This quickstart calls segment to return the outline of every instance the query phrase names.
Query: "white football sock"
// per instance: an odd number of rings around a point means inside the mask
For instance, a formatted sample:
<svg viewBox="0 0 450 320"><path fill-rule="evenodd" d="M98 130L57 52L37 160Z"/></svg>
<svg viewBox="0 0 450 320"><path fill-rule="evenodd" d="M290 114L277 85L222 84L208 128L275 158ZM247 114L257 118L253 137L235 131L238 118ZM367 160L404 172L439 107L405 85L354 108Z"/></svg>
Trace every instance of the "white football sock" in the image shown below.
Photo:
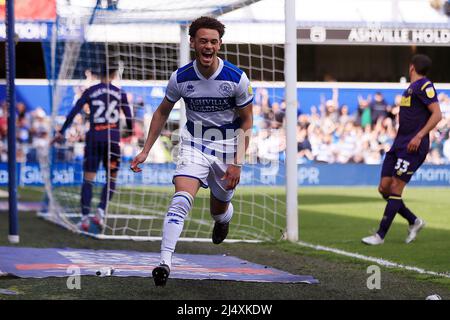
<svg viewBox="0 0 450 320"><path fill-rule="evenodd" d="M172 255L175 250L176 244L183 229L184 222L185 218L191 209L193 204L194 198L187 192L181 191L175 193L169 207L164 221L163 232L161 247L161 258L160 263L165 264L171 267L171 263Z"/></svg>
<svg viewBox="0 0 450 320"><path fill-rule="evenodd" d="M228 206L228 208L226 212L222 214L216 215L211 215L214 220L215 221L222 224L224 223L228 223L231 219L233 215L234 209L232 203L230 202Z"/></svg>
<svg viewBox="0 0 450 320"><path fill-rule="evenodd" d="M165 251L161 251L160 260L160 265L163 264L168 265L170 269L171 267L172 256L173 252L164 250Z"/></svg>

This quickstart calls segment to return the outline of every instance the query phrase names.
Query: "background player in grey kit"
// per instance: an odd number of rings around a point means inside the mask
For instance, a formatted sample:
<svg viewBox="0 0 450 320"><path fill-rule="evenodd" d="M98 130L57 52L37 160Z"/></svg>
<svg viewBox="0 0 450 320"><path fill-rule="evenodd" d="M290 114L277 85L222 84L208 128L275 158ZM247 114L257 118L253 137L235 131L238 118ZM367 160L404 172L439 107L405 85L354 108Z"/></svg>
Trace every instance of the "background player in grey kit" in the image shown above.
<svg viewBox="0 0 450 320"><path fill-rule="evenodd" d="M66 119L60 131L56 133L53 142L62 140L66 129L70 126L76 114L78 114L86 104L89 106L90 112L89 116L90 128L86 135L86 141L83 168L84 173L81 191L81 196L82 218L79 226L81 230L88 231L90 224L89 215L91 204L93 183L101 161L107 173L107 181L103 188L99 204L93 222L101 228L104 227L105 210L107 203L112 197L115 191L117 173L120 165L121 153L119 144L120 140L120 110L122 110L126 118L127 129L126 134L129 135L132 131L132 115L125 92L124 92L110 82L116 77L117 68L113 65L108 66L104 65L93 71L99 75L101 79L100 83L89 87L85 90L72 109Z"/></svg>
<svg viewBox="0 0 450 320"><path fill-rule="evenodd" d="M413 175L425 160L430 147L429 132L438 124L442 117L435 89L432 83L426 76L431 67L431 59L425 55L418 54L413 57L409 67L410 85L401 97L398 132L394 142L383 163L379 191L387 202L383 217L378 230L374 235L363 238L361 242L371 245L383 244L387 233L397 212L409 222L408 235L405 242L409 243L415 239L418 233L425 225L424 220L415 216L405 205L402 199L403 190Z"/></svg>

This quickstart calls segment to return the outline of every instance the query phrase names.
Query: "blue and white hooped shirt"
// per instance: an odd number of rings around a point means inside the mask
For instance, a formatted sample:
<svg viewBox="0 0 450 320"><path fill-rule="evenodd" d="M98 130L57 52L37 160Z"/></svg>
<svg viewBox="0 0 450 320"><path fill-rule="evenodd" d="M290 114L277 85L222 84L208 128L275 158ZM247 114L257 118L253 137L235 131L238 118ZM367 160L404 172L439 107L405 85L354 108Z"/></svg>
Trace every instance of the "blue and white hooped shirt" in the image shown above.
<svg viewBox="0 0 450 320"><path fill-rule="evenodd" d="M232 132L240 127L240 120L237 110L251 104L253 100L253 91L248 78L244 72L234 65L219 58L219 67L211 77L207 79L198 71L196 59L172 73L166 91L166 97L169 101L174 103L183 97L186 107L187 124L181 139L191 141L192 145L199 144L204 147L226 153L231 152L235 149L237 141Z"/></svg>

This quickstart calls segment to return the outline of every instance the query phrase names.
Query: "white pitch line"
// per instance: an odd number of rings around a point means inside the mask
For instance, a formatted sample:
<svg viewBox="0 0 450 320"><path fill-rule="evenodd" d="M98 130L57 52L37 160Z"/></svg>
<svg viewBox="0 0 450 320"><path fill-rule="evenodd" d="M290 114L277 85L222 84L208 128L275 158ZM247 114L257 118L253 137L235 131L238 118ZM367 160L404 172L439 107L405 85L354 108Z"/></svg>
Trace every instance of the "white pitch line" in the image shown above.
<svg viewBox="0 0 450 320"><path fill-rule="evenodd" d="M301 241L298 241L297 244L306 247L321 251L325 251L361 260L373 262L385 267L392 268L398 268L416 272L418 273L448 278L450 278L450 274L442 273L431 271L426 270L418 267L404 265L393 262L379 258L367 256L360 254L349 252L342 250L328 247L319 245L316 245Z"/></svg>

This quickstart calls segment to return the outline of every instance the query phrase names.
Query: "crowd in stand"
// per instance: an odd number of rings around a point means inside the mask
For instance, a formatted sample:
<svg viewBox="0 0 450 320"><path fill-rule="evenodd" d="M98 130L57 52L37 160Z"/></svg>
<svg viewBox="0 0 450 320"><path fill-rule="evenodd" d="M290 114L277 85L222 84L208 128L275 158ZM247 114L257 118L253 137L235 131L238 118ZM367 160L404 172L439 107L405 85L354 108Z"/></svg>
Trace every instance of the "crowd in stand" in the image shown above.
<svg viewBox="0 0 450 320"><path fill-rule="evenodd" d="M394 141L398 125L399 104L401 96L396 96L393 105L389 105L379 91L372 96L357 98L357 111L350 115L348 105L339 105L337 89L334 89L332 99L325 101L317 106L311 106L309 113L299 114L297 130L298 163L353 163L380 164ZM263 161L283 160L285 156L286 139L284 130L285 120L285 104L270 103L267 89L257 89L254 107L254 123L252 143L250 150L250 159L256 159ZM446 94L440 93L439 100L444 117L437 127L430 133L431 141L431 149L425 163L434 164L450 164L450 99Z"/></svg>
<svg viewBox="0 0 450 320"><path fill-rule="evenodd" d="M356 98L357 111L350 114L348 105L339 105L338 90L334 89L332 99L326 100L315 106L311 106L309 113L299 113L297 130L298 164L313 163L353 163L380 164L393 142L398 126L398 119L400 96L396 97L392 105L388 104L380 92L375 92L373 96ZM254 123L252 131L252 137L247 156L249 163L266 163L270 161L283 161L285 157L286 140L285 133L285 102L271 102L269 91L263 88L258 88L255 93L254 108ZM41 107L29 112L24 103L17 103L17 162L36 162L40 151L47 150L50 131L50 119ZM431 148L425 163L434 164L450 164L450 99L445 93L440 93L439 98L443 119L431 133ZM89 126L85 114L77 114L72 125L66 132L66 142L62 147L63 161L81 161L84 153L84 135ZM136 119L134 123L134 134L122 140L122 153L123 161L130 161L142 147L152 115L147 113L142 119ZM166 129L156 143L149 157L148 162L161 163L173 161L173 150L174 146L172 132ZM6 104L2 103L0 111L0 162L7 162L7 115ZM133 96L129 95L129 99L134 108L143 107L140 103L133 104ZM61 117L58 122L62 123L65 117Z"/></svg>
<svg viewBox="0 0 450 320"><path fill-rule="evenodd" d="M49 117L42 108L37 108L32 111L28 111L26 105L20 101L16 106L16 160L21 163L26 162L36 162L40 152L45 153L48 148L48 142L50 130L50 119ZM2 102L0 109L0 162L7 162L8 157L7 150L7 106L5 102Z"/></svg>

